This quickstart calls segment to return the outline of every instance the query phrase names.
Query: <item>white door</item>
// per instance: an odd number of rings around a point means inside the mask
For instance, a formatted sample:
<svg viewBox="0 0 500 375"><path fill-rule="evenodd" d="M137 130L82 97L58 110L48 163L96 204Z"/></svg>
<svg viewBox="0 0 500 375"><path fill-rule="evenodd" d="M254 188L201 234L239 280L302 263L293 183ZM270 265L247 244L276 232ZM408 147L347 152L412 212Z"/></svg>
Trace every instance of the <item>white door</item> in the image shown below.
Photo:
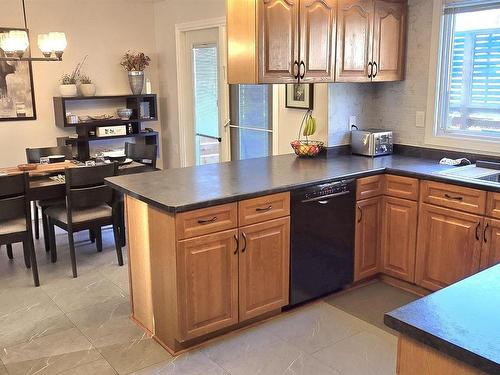
<svg viewBox="0 0 500 375"><path fill-rule="evenodd" d="M227 143L224 139L224 122L226 117L225 92L225 81L222 56L219 27L189 31L185 33L186 48L184 61L188 62L185 89L193 93L190 97L191 103L186 103L188 108L192 108L186 122L187 127L185 141L187 165L199 165L222 162L225 158Z"/></svg>

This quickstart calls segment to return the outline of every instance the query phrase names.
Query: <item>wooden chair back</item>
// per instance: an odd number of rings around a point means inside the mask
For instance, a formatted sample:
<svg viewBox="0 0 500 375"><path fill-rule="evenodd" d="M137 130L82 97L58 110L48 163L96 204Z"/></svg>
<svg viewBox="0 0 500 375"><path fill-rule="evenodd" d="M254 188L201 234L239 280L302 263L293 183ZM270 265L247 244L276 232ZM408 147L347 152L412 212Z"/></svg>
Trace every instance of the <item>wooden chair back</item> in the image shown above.
<svg viewBox="0 0 500 375"><path fill-rule="evenodd" d="M117 175L117 163L111 163L105 165L89 167L73 168L67 168L65 171L66 184L67 204L68 214L73 209L79 209L90 208L106 204L112 205L114 201L113 189L103 183L105 178Z"/></svg>
<svg viewBox="0 0 500 375"><path fill-rule="evenodd" d="M25 173L9 176L0 176L0 221L24 217L29 218L29 200L27 199L28 183L27 173Z"/></svg>
<svg viewBox="0 0 500 375"><path fill-rule="evenodd" d="M26 148L26 158L28 163L39 163L40 158L55 155L65 155L67 161L73 159L73 152L71 146L55 146L57 147L33 148Z"/></svg>
<svg viewBox="0 0 500 375"><path fill-rule="evenodd" d="M139 162L143 164L147 164L154 168L156 168L157 155L158 147L157 145L136 143L132 143L126 142L125 145L125 153L127 157L135 161Z"/></svg>

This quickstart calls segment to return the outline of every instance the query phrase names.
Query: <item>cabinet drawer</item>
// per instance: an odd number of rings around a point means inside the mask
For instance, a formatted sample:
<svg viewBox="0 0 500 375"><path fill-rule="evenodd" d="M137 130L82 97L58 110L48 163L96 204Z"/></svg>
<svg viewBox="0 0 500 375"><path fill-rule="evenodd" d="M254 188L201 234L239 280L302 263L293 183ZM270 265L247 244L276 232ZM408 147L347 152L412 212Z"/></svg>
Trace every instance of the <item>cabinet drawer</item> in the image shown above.
<svg viewBox="0 0 500 375"><path fill-rule="evenodd" d="M238 202L239 214L239 226L244 226L290 215L290 194L286 192L259 197Z"/></svg>
<svg viewBox="0 0 500 375"><path fill-rule="evenodd" d="M476 214L484 215L486 210L486 192L474 189L453 185L428 181L421 181L421 199L423 202Z"/></svg>
<svg viewBox="0 0 500 375"><path fill-rule="evenodd" d="M500 193L496 193L490 192L487 195L487 208L486 215L495 218L500 219Z"/></svg>
<svg viewBox="0 0 500 375"><path fill-rule="evenodd" d="M234 228L237 228L237 203L230 203L182 213L176 215L176 229L177 239L182 239L194 237Z"/></svg>
<svg viewBox="0 0 500 375"><path fill-rule="evenodd" d="M357 179L357 200L360 200L382 195L384 191L384 175L378 175Z"/></svg>
<svg viewBox="0 0 500 375"><path fill-rule="evenodd" d="M388 195L394 197L412 200L417 201L418 199L419 181L414 178L405 177L393 175L385 175L385 195Z"/></svg>

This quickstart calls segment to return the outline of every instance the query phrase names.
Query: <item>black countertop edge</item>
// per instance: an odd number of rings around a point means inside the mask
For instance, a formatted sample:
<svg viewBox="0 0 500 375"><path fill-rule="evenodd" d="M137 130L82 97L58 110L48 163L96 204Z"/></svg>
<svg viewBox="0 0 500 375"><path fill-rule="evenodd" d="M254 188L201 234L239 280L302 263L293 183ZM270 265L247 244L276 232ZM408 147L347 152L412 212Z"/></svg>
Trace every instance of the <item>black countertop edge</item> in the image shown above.
<svg viewBox="0 0 500 375"><path fill-rule="evenodd" d="M224 204L257 197L270 194L280 193L311 186L335 181L372 176L385 173L386 168L379 168L372 170L338 176L328 179L322 179L306 182L308 183L297 184L282 186L278 188L262 190L261 191L235 195L216 199L211 199L206 201L174 207L176 206L172 206L164 205L158 202L136 193L128 190L106 179L105 181L107 185L122 193L144 202L162 210L172 213L178 213Z"/></svg>
<svg viewBox="0 0 500 375"><path fill-rule="evenodd" d="M430 347L442 353L450 356L458 360L489 374L500 374L500 364L489 359L474 353L443 339L400 320L388 314L384 314L384 321L385 325L397 331L402 334Z"/></svg>

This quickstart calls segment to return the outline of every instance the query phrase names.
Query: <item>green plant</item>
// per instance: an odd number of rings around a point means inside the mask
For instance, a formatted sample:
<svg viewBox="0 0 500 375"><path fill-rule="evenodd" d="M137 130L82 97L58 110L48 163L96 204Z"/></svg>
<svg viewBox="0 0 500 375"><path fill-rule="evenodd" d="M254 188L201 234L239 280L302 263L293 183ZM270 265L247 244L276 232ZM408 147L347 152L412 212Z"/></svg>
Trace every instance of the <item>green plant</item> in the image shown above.
<svg viewBox="0 0 500 375"><path fill-rule="evenodd" d="M82 84L91 84L93 83L91 79L88 75L84 74L81 74L79 77L79 82Z"/></svg>
<svg viewBox="0 0 500 375"><path fill-rule="evenodd" d="M122 58L120 65L127 71L143 71L147 67L148 67L151 60L150 57L141 52L142 53L132 53L129 51L127 51Z"/></svg>
<svg viewBox="0 0 500 375"><path fill-rule="evenodd" d="M62 85L67 85L76 84L77 80L76 79L73 75L67 74L63 74L60 80Z"/></svg>

